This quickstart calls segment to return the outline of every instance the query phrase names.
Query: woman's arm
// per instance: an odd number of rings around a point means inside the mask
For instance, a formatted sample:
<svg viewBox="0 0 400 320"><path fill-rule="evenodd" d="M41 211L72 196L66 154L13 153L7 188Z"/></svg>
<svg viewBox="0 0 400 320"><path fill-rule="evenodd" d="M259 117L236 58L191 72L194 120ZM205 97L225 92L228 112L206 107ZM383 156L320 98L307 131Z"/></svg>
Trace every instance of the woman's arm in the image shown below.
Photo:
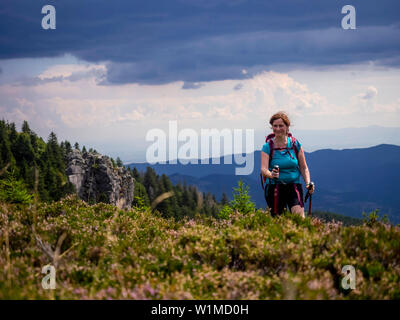
<svg viewBox="0 0 400 320"><path fill-rule="evenodd" d="M266 153L262 151L261 152L261 173L264 177L269 178L273 178L272 174L269 170L269 155Z"/></svg>
<svg viewBox="0 0 400 320"><path fill-rule="evenodd" d="M306 186L310 184L311 180L310 178L310 174L306 161L304 151L302 147L300 147L300 149L298 153L298 159L300 172L306 184ZM313 193L314 190L310 191L310 193Z"/></svg>

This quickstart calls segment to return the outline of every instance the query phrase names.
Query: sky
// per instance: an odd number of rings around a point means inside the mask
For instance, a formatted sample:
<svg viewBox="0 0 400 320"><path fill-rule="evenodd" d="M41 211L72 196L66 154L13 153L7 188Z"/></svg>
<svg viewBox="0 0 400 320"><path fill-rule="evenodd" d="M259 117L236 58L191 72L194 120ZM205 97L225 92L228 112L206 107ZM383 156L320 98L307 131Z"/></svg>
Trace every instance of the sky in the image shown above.
<svg viewBox="0 0 400 320"><path fill-rule="evenodd" d="M268 121L273 113L283 109L289 114L292 124L290 129L301 141L306 152L324 148L343 148L366 147L381 143L400 144L400 45L400 2L396 0L353 0L349 2L355 9L355 29L342 29L342 19L348 14L340 12L349 1L291 0L252 1L238 0L171 0L167 1L77 0L60 1L48 0L3 0L0 4L0 117L20 126L25 119L34 131L44 138L53 130L60 140L67 140L115 157L119 156L125 163L146 161L146 151L154 143L145 139L152 130L161 128L169 138L169 121L177 121L178 133L185 129L192 129L200 138L202 129L254 129L254 149L260 149L270 129ZM56 29L42 29L42 8L49 4L55 6Z"/></svg>

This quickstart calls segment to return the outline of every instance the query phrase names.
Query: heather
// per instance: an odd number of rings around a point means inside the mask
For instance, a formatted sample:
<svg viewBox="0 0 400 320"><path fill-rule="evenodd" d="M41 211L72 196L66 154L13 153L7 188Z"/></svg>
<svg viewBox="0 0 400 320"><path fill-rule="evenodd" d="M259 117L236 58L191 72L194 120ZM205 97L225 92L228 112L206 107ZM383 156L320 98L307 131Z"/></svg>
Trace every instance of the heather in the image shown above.
<svg viewBox="0 0 400 320"><path fill-rule="evenodd" d="M19 204L0 204L0 238L1 248L0 299L285 299L400 299L400 227L388 224L372 215L361 226L344 226L336 221L327 223L315 217L303 219L288 213L275 218L266 211L253 209L244 203L232 203L224 209L219 217L198 215L181 219L168 218L146 206L123 210L109 204L101 203L90 205L71 195L57 202L35 202L29 205ZM356 290L343 290L340 285L343 276L341 272L343 265L353 265L356 270ZM48 264L56 266L56 290L46 290L42 288L42 267Z"/></svg>

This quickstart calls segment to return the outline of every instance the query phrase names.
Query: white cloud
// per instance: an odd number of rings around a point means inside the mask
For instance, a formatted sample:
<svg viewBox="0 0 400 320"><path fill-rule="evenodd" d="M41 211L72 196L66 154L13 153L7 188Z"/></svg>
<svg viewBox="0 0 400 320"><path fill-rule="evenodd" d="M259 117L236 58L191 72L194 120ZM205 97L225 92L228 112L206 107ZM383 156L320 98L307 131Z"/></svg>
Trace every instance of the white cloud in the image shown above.
<svg viewBox="0 0 400 320"><path fill-rule="evenodd" d="M56 65L50 67L39 74L38 77L40 80L55 78L59 77L66 78L76 75L81 75L86 74L91 75L95 75L94 71L102 72L106 73L106 69L105 65L85 64L62 64Z"/></svg>
<svg viewBox="0 0 400 320"><path fill-rule="evenodd" d="M196 86L197 90L181 90L181 84L177 82L172 84L157 86L141 86L133 84L125 85L101 86L96 83L97 71L104 72L104 66L100 65L89 66L85 65L61 65L51 67L36 77L44 81L31 86L21 86L14 87L14 96L18 97L20 103L34 105L41 115L50 118L55 122L60 122L70 128L107 126L122 122L133 122L145 119L151 126L152 120L168 119L175 118L182 120L189 119L203 119L212 121L231 120L250 120L255 117L259 118L277 110L284 109L293 114L304 115L310 113L322 113L327 104L323 97L316 93L312 93L305 85L295 81L286 74L281 74L273 72L264 72L242 81L242 90L231 91L235 82L230 80L209 82L206 86ZM74 76L78 77L77 81L65 81L61 83L45 80L57 78L70 79ZM27 114L28 118L34 114ZM81 77L75 76L85 74Z"/></svg>
<svg viewBox="0 0 400 320"><path fill-rule="evenodd" d="M239 84L235 85L233 89L236 91L237 91L243 88L243 84L241 83L237 83Z"/></svg>
<svg viewBox="0 0 400 320"><path fill-rule="evenodd" d="M366 100L370 100L376 97L378 93L378 90L373 86L369 86L364 94L360 94L360 98Z"/></svg>
<svg viewBox="0 0 400 320"><path fill-rule="evenodd" d="M146 131L156 127L165 127L169 120L179 120L179 127L199 130L203 128L252 128L265 132L267 120L275 111L284 110L288 113L296 129L332 129L352 126L373 125L393 125L400 117L400 102L395 82L400 73L384 71L379 78L372 70L367 76L357 69L352 73L347 70L322 70L306 73L301 71L292 74L273 72L261 72L240 81L234 80L215 81L203 83L194 90L182 90L182 81L157 86L131 84L107 86L99 85L99 77L106 72L105 64L89 65L62 64L51 67L33 76L41 81L28 85L0 84L0 111L3 117L11 121L21 122L28 119L32 128L42 128L62 133L65 138L73 137L83 142L84 137L90 137L91 141L115 140L132 142L136 146L143 142ZM380 112L380 117L371 117L372 114Z"/></svg>

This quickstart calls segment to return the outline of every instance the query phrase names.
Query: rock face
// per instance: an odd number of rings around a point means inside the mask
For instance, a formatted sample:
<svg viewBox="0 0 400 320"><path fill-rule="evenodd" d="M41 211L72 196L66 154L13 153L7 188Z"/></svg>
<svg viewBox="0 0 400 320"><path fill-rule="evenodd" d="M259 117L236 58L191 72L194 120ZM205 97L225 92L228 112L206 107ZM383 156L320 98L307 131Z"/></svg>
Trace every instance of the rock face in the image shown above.
<svg viewBox="0 0 400 320"><path fill-rule="evenodd" d="M133 199L134 185L134 179L127 170L121 167L114 168L110 158L97 153L89 152L82 153L78 150L74 149L68 156L68 164L66 172L70 182L75 185L78 195L81 199L90 203L95 202L104 202L116 205L120 208L130 208Z"/></svg>

